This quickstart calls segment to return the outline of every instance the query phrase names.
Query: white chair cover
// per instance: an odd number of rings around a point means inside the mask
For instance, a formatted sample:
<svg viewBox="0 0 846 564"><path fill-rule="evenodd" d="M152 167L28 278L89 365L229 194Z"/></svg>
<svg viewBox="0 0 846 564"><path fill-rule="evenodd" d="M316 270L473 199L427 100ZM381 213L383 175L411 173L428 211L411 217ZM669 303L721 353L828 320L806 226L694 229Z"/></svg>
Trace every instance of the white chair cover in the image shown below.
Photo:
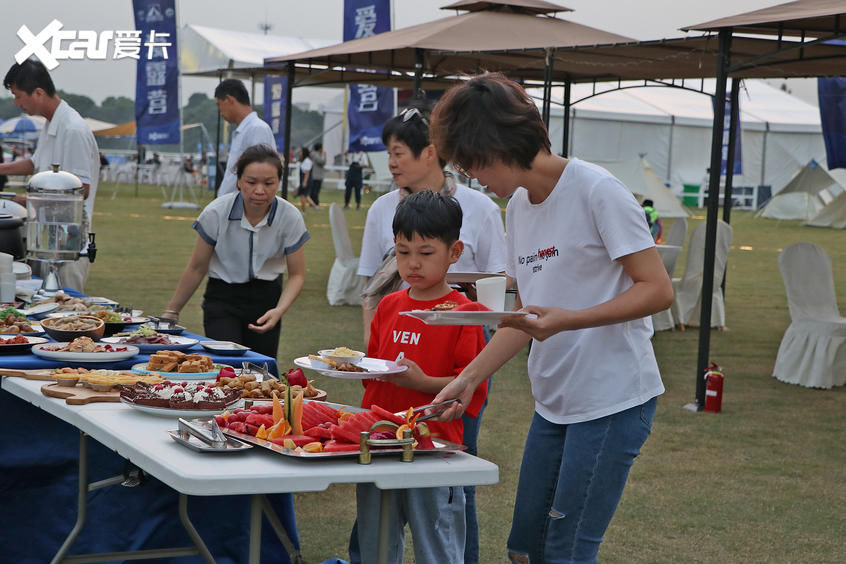
<svg viewBox="0 0 846 564"><path fill-rule="evenodd" d="M348 231L343 211L336 203L332 203L329 210L329 217L336 257L331 269L327 286L327 299L330 305L361 305L361 293L363 289L365 279L357 274L359 258L354 256Z"/></svg>
<svg viewBox="0 0 846 564"><path fill-rule="evenodd" d="M672 278L677 262L682 250L682 246L672 246L660 249L661 258L669 277ZM652 315L652 319L654 331L672 330L676 324L672 312L672 307Z"/></svg>
<svg viewBox="0 0 846 564"><path fill-rule="evenodd" d="M687 218L679 218L674 220L663 241L665 245L683 246L686 238L688 226Z"/></svg>
<svg viewBox="0 0 846 564"><path fill-rule="evenodd" d="M825 251L813 243L799 242L784 249L779 256L779 265L785 285L791 322L782 339L772 375L781 381L808 387L829 388L846 384L846 318L841 317L837 304L830 259Z"/></svg>
<svg viewBox="0 0 846 564"><path fill-rule="evenodd" d="M703 276L706 223L702 223L694 231L691 237L684 275L679 279L672 280L675 295L672 312L676 322L688 326L698 326L700 321L702 280ZM732 237L732 229L730 225L718 219L716 243L712 302L711 327L725 327L725 306L721 287Z"/></svg>

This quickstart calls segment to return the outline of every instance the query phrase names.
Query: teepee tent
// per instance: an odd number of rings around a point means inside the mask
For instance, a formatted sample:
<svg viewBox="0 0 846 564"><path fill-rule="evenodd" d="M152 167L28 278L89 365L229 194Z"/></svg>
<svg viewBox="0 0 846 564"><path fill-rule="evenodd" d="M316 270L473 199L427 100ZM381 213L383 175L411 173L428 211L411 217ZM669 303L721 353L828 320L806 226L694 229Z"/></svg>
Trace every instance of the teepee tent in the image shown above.
<svg viewBox="0 0 846 564"><path fill-rule="evenodd" d="M806 223L806 225L816 227L827 227L837 229L846 229L846 191L839 194L834 200L823 208L819 213Z"/></svg>
<svg viewBox="0 0 846 564"><path fill-rule="evenodd" d="M679 200L657 175L645 159L632 159L623 161L592 161L610 172L627 186L638 198L641 202L645 199L653 200L653 206L662 218L681 218L689 215L682 206Z"/></svg>
<svg viewBox="0 0 846 564"><path fill-rule="evenodd" d="M808 221L817 216L823 208L845 189L829 170L815 160L811 160L798 172L785 187L781 190L758 212L757 216L772 219L800 219Z"/></svg>

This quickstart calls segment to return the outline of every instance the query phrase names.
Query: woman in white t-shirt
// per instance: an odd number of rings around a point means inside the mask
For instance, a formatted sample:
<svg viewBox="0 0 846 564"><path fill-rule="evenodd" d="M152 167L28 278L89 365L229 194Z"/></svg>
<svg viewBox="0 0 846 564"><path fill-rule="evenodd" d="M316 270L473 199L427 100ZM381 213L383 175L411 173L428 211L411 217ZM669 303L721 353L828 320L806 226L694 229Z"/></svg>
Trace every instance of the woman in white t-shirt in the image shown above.
<svg viewBox="0 0 846 564"><path fill-rule="evenodd" d="M476 386L533 340L528 363L528 371L536 410L526 441L508 548L511 562L595 562L602 538L619 502L631 465L650 431L658 397L664 390L650 340L652 329L650 315L671 306L673 289L643 218L643 211L628 188L604 169L580 160L553 155L547 132L535 104L522 87L499 74L482 74L447 92L432 112L432 138L442 158L452 161L458 171L476 179L499 197L512 196L506 211L508 262L505 273L516 279L519 290L517 308L535 315L508 317L480 355L435 398L435 402L453 398L462 400L443 415L444 419L459 416Z"/></svg>

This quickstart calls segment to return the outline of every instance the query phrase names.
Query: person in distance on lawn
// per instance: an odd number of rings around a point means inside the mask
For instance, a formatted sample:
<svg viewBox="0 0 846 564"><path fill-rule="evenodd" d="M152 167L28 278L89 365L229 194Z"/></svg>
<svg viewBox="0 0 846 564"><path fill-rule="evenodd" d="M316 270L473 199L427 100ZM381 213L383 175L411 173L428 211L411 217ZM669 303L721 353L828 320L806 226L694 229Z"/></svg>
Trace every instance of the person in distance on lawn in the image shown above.
<svg viewBox="0 0 846 564"><path fill-rule="evenodd" d="M469 363L485 345L481 326L429 326L416 319L398 313L415 309L430 310L442 303L453 302L464 309L485 309L446 284L446 274L449 266L457 261L464 249L459 237L462 220L462 209L453 197L427 190L410 195L397 205L393 221L398 271L401 277L410 287L388 295L380 301L372 322L367 354L373 358L393 359L403 352L406 371L372 380L362 380L365 387L362 406L368 408L374 404L394 412L426 404ZM427 563L463 562L465 538L464 493L462 487L438 487L404 490L392 496L392 510L396 516L389 533L389 561L401 563L403 558L404 528L408 522L414 541L415 561L420 564ZM372 484L358 484L357 538L351 540L351 562L376 562L380 504L379 490ZM461 419L447 422L436 422L428 427L433 435L458 444L462 442L463 425ZM467 400L467 412L479 413L488 389L483 383Z"/></svg>

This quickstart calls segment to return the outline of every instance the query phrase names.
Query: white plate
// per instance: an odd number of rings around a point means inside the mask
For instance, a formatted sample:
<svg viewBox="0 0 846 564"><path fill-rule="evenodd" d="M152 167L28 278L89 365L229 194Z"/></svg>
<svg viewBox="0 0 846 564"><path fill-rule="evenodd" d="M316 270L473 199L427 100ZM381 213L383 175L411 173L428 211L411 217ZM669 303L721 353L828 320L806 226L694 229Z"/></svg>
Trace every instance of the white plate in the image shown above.
<svg viewBox="0 0 846 564"><path fill-rule="evenodd" d="M45 338L25 335L22 335L27 339L27 343L22 343L8 344L0 343L0 353L27 352L32 345L47 343L49 340ZM0 339L8 339L16 337L21 334L0 334Z"/></svg>
<svg viewBox="0 0 846 564"><path fill-rule="evenodd" d="M215 341L200 341L200 345L206 350L217 354L226 356L227 355L236 356L245 354L250 348L240 344L230 341Z"/></svg>
<svg viewBox="0 0 846 564"><path fill-rule="evenodd" d="M228 365L215 363L215 370L211 372L193 373L166 372L160 371L152 371L147 369L147 362L143 362L132 366L131 371L141 374L145 374L156 373L166 380L177 381L199 380L211 378L216 378L221 368Z"/></svg>
<svg viewBox="0 0 846 564"><path fill-rule="evenodd" d="M327 364L319 361L315 361L306 356L294 359L294 364L302 368L310 369L327 376L344 379L370 379L385 375L393 374L405 371L409 367L390 361L366 357L362 358L356 365L367 369L367 372L351 372L334 370Z"/></svg>
<svg viewBox="0 0 846 564"><path fill-rule="evenodd" d="M39 336L44 334L45 332L40 323L36 322L30 322L29 324L33 330L32 332L27 332L17 333L26 336ZM1 333L4 335L15 335L12 333Z"/></svg>
<svg viewBox="0 0 846 564"><path fill-rule="evenodd" d="M151 352L161 350L182 350L187 349L198 343L197 339L172 335L167 335L171 342L170 344L131 344L143 352ZM129 343L121 343L120 340L128 337L113 337L102 338L101 342L109 343L118 346L125 346Z"/></svg>
<svg viewBox="0 0 846 564"><path fill-rule="evenodd" d="M498 273L468 272L447 272L446 277L446 282L449 284L470 283L474 283L478 280L484 278L496 276L504 276L504 274Z"/></svg>
<svg viewBox="0 0 846 564"><path fill-rule="evenodd" d="M444 311L414 310L412 311L400 312L400 314L418 319L429 325L498 325L504 317L516 315L521 315L526 316L531 314L527 312L511 311Z"/></svg>
<svg viewBox="0 0 846 564"><path fill-rule="evenodd" d="M126 351L110 352L79 352L57 351L45 350L46 348L59 347L64 346L60 343L50 343L48 344L40 344L32 346L32 352L38 356L51 360L71 362L111 362L129 359L136 355L140 352L138 348L132 345L120 345L121 348L126 348Z"/></svg>
<svg viewBox="0 0 846 564"><path fill-rule="evenodd" d="M89 297L85 299L91 304L100 305L118 305L118 302L104 297Z"/></svg>
<svg viewBox="0 0 846 564"><path fill-rule="evenodd" d="M32 316L44 314L51 312L57 309L60 306L54 302L43 303L35 304L27 308L19 310L25 315L28 316Z"/></svg>
<svg viewBox="0 0 846 564"><path fill-rule="evenodd" d="M241 400L240 398L231 403L227 406L216 410L184 409L179 409L139 405L128 401L121 397L120 402L144 413L162 417L181 418L207 417L222 413L227 409L231 408L237 405Z"/></svg>

